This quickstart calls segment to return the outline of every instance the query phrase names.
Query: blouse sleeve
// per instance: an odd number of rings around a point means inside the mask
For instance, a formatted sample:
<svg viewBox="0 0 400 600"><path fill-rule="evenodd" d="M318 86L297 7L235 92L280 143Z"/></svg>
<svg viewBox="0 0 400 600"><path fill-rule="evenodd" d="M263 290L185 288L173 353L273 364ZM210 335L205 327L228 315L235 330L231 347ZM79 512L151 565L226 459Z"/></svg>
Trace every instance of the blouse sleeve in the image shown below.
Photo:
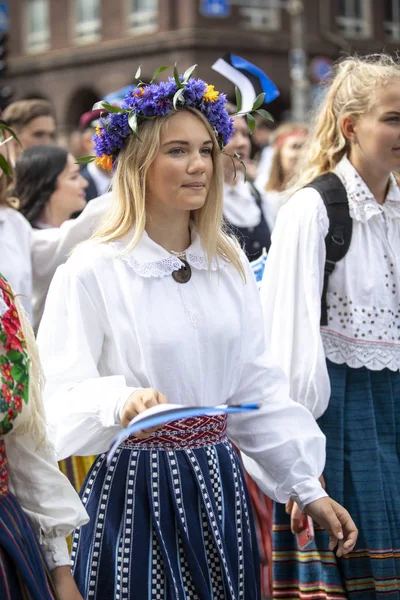
<svg viewBox="0 0 400 600"><path fill-rule="evenodd" d="M49 569L70 564L69 552L65 538L76 528L88 522L88 516L78 496L70 483L61 472L58 467L53 449L48 445L43 444L39 446L37 442L29 432L22 433L12 432L4 437L9 470L10 484L11 489L30 521L41 543Z"/></svg>
<svg viewBox="0 0 400 600"><path fill-rule="evenodd" d="M72 250L76 245L90 238L92 233L111 204L111 192L90 201L77 219L66 220L59 228L37 229L33 231L32 248L33 290L34 329L37 330L42 316L46 297L51 281L58 267L66 261Z"/></svg>
<svg viewBox="0 0 400 600"><path fill-rule="evenodd" d="M265 331L273 360L282 368L290 383L290 395L297 402L307 407L316 419L322 415L327 407L330 395L330 386L325 357L320 331L321 299L325 258L325 240L329 225L326 209L317 191L310 188L306 188L296 193L286 205L281 209L272 238L272 243L265 269L261 287L261 299L264 316Z"/></svg>
<svg viewBox="0 0 400 600"><path fill-rule="evenodd" d="M95 277L89 275L85 282L70 267L71 261L59 268L51 284L38 336L38 343L46 380L44 397L46 416L51 428L52 440L55 446L58 460L74 455L92 455L104 452L109 449L111 442L121 429L119 416L120 410L127 399L137 388L127 386L125 376L100 376L98 365L109 327L101 301L101 294L96 285ZM86 286L91 287L90 294ZM74 256L73 260L80 260Z"/></svg>
<svg viewBox="0 0 400 600"><path fill-rule="evenodd" d="M325 438L308 410L289 398L289 385L283 372L272 361L267 352L262 322L262 313L258 290L250 267L247 262L246 283L244 287L244 326L242 347L241 371L237 387L229 402L233 404L242 403L261 403L259 410L228 417L228 434L242 451L245 467L264 492L278 502L285 503L292 497L303 507L313 501L326 495L318 480L323 470L325 462Z"/></svg>
<svg viewBox="0 0 400 600"><path fill-rule="evenodd" d="M0 438L6 451L10 488L24 511L26 512L43 548L47 564L50 570L70 563L69 554L65 538L75 529L88 521L87 514L78 496L67 479L61 473L56 462L54 452L46 440L39 445L34 425L35 411L32 405L34 401L28 391L30 387L29 382L30 358L22 329L19 311L13 299L13 293L4 278L0 275Z"/></svg>

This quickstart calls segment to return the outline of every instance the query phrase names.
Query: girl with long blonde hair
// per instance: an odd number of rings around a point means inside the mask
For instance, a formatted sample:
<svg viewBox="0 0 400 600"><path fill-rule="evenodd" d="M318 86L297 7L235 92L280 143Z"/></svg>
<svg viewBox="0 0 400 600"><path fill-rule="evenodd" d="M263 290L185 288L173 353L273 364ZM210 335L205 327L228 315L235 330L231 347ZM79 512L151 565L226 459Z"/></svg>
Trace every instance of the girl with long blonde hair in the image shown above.
<svg viewBox="0 0 400 600"><path fill-rule="evenodd" d="M333 545L339 540L339 554L348 553L356 542L357 532L347 512L326 496L318 480L323 464L323 439L308 411L289 400L281 373L266 361L258 291L248 262L235 241L222 230L222 185L221 148L229 141L233 126L224 106L226 98L204 82L187 75L159 83L141 84L127 96L120 111L110 114L98 129L95 142L97 159L104 168L116 168L113 183L113 208L91 240L81 245L58 271L51 286L39 334L39 343L47 379L46 408L59 458L75 454L99 454L80 493L92 521L74 536L72 548L73 573L83 597L95 600L160 598L174 600L190 597L258 600L260 595L257 541L240 464L226 433L247 456L248 467L278 501L287 501L291 495L330 531ZM239 413L230 420L224 414L181 419L121 442L108 467L105 454L114 438L139 413L168 402L184 406L207 407L224 404L261 403L258 411Z"/></svg>
<svg viewBox="0 0 400 600"><path fill-rule="evenodd" d="M400 168L400 67L396 59L383 54L363 57L349 57L338 63L332 80L317 115L295 186L297 190L280 212L263 280L261 294L264 311L266 335L271 345L273 357L282 367L289 379L291 396L310 410L327 438L327 458L323 476L327 491L350 511L361 533L354 552L344 560L333 557L326 534L316 529L314 539L305 549L299 548L294 535L304 529L306 523L297 506L290 502L286 508L291 515L291 522L283 507L276 505L274 532L274 588L278 598L349 599L354 600L400 598L400 517L399 513L400 481L399 439L400 433L400 271L400 191L396 175ZM319 187L322 180L335 186L330 197L331 206L344 198L341 222L331 222ZM349 244L349 248L339 261L329 262L326 248ZM331 219L339 219L334 208L330 208Z"/></svg>

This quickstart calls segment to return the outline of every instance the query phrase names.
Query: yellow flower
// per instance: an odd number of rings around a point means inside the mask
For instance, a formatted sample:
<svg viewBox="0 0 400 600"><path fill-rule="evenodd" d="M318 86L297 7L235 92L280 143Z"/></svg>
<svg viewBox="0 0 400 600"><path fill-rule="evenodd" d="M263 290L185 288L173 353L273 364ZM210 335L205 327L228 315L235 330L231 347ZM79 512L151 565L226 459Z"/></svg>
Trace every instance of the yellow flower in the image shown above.
<svg viewBox="0 0 400 600"><path fill-rule="evenodd" d="M203 97L204 99L205 100L213 103L217 100L219 96L219 92L214 90L214 85L207 85L207 87Z"/></svg>
<svg viewBox="0 0 400 600"><path fill-rule="evenodd" d="M110 155L103 154L101 157L97 157L95 160L96 164L100 166L105 170L110 171L112 170L113 163L112 158Z"/></svg>
<svg viewBox="0 0 400 600"><path fill-rule="evenodd" d="M96 125L95 129L97 136L99 136L100 137L102 133L100 126L101 125Z"/></svg>

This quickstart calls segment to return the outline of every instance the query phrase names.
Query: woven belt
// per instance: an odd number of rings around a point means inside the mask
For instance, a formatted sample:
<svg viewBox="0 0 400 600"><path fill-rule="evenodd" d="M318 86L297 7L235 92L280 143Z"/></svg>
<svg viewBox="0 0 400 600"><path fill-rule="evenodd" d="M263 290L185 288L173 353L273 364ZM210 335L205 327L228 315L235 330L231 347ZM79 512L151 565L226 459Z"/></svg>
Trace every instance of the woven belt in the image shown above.
<svg viewBox="0 0 400 600"><path fill-rule="evenodd" d="M221 442L226 437L227 419L227 415L214 415L212 416L191 417L170 422L156 431L148 439L140 439L134 436L129 437L121 445L122 448L158 449L175 450L212 445Z"/></svg>

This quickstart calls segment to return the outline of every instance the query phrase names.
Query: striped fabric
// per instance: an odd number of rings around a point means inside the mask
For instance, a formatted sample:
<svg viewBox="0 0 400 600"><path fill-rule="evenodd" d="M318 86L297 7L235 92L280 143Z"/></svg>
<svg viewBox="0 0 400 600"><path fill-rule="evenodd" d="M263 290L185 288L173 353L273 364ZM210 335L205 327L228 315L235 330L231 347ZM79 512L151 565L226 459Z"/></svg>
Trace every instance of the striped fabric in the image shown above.
<svg viewBox="0 0 400 600"><path fill-rule="evenodd" d="M0 469L1 473L0 502L0 600L54 600L57 596L45 564L41 550L36 537L28 520L16 499L8 490L7 464L4 441L0 439Z"/></svg>
<svg viewBox="0 0 400 600"><path fill-rule="evenodd" d="M131 438L119 446L108 468L104 454L99 456L88 475L81 496L91 521L74 534L72 556L74 577L84 598L94 600L260 600L259 560L251 510L238 456L226 436L226 416L186 418L166 425L144 443Z"/></svg>
<svg viewBox="0 0 400 600"><path fill-rule="evenodd" d="M365 368L353 369L344 364L338 365L328 361L332 392L328 409L318 422L327 437L327 462L325 472L328 493L348 509L359 529L359 537L355 550L346 559L338 559L328 549L328 536L317 529L314 543L304 550L299 551L294 537L290 532L289 520L283 506L275 506L273 535L274 585L274 598L310 600L400 600L400 373L387 370L371 371Z"/></svg>
<svg viewBox="0 0 400 600"><path fill-rule="evenodd" d="M59 467L62 472L69 480L78 493L81 489L84 481L96 457L94 456L73 456L59 462Z"/></svg>

